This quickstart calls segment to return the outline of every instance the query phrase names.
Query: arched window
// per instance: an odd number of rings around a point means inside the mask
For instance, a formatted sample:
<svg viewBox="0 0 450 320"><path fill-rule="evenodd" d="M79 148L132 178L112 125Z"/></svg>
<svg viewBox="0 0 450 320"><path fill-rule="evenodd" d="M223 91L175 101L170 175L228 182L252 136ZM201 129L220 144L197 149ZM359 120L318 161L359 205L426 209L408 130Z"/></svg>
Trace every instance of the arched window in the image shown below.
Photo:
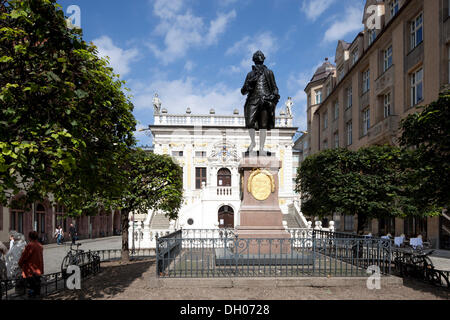
<svg viewBox="0 0 450 320"><path fill-rule="evenodd" d="M230 170L226 168L223 168L219 170L217 174L217 186L222 187L231 187L231 172Z"/></svg>

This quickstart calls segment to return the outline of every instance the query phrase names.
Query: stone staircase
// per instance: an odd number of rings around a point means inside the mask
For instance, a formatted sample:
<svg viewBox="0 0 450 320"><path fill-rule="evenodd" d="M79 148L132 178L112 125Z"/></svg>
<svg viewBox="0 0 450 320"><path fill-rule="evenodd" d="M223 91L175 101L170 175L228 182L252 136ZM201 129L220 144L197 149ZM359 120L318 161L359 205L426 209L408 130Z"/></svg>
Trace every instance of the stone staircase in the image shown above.
<svg viewBox="0 0 450 320"><path fill-rule="evenodd" d="M160 213L156 212L153 216L150 223L150 229L159 230L169 229L170 221L169 223L169 218L165 217L165 215Z"/></svg>
<svg viewBox="0 0 450 320"><path fill-rule="evenodd" d="M283 221L287 221L288 225L288 228L304 228L308 227L307 222L305 218L299 211L294 203L288 205L288 215L283 215ZM284 218L284 216L286 216L286 218Z"/></svg>
<svg viewBox="0 0 450 320"><path fill-rule="evenodd" d="M301 227L297 221L297 220L294 215L295 214L289 213L287 214L283 214L283 221L286 221L288 229L289 228L301 228Z"/></svg>

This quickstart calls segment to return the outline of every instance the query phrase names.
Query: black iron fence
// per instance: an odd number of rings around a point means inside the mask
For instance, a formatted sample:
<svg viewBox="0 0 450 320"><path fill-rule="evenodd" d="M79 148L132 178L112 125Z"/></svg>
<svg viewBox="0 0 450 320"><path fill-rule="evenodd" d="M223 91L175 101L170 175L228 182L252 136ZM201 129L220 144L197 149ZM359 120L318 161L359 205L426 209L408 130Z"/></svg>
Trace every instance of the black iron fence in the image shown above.
<svg viewBox="0 0 450 320"><path fill-rule="evenodd" d="M92 252L81 252L73 256L71 262L65 266L63 261L61 272L44 275L40 276L40 292L39 296L43 297L48 295L66 289L66 281L71 274L67 274L67 267L72 264L77 265L80 269L80 276L82 280L90 276L95 275L100 272L100 260L99 256ZM6 300L27 299L27 289L26 280L22 278L2 280L0 282L0 300Z"/></svg>
<svg viewBox="0 0 450 320"><path fill-rule="evenodd" d="M194 278L211 277L281 277L304 276L367 276L369 267L374 266L373 270L379 270L380 274L389 274L391 270L391 246L388 240L345 237L323 233L314 233L312 237L293 237L285 239L247 239L235 237L227 238L182 238L180 233L175 233L165 237L158 238L156 242L157 276L162 277L190 277Z"/></svg>
<svg viewBox="0 0 450 320"><path fill-rule="evenodd" d="M104 250L100 250L83 252L76 254L71 259L66 259L67 263L62 262L62 271L57 273L48 274L41 276L41 291L40 298L56 292L66 289L66 283L68 275L67 272L67 267L71 264L77 264L80 268L81 278L84 279L97 274L101 271L100 266L100 262L104 262L120 260L122 251L121 249L108 249ZM24 279L18 278L19 279L0 280L0 300L20 299L24 299L27 297L26 286ZM155 257L155 249L135 249L134 251L130 249L130 259L133 260L149 258Z"/></svg>

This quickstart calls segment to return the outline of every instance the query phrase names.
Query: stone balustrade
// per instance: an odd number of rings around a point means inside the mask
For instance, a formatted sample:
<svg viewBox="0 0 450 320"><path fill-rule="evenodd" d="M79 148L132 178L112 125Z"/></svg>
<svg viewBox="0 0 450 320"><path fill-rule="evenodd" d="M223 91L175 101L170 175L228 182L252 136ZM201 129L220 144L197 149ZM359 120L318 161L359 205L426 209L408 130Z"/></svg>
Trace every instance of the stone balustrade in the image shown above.
<svg viewBox="0 0 450 320"><path fill-rule="evenodd" d="M211 114L213 115L197 115L187 114L183 115L169 114L156 114L155 117L154 125L163 125L176 126L183 125L206 126L220 126L241 127L245 126L245 120L244 116L240 115L233 115L229 116L219 115ZM288 116L280 116L275 118L275 126L280 128L285 127L292 127L293 123L293 118Z"/></svg>

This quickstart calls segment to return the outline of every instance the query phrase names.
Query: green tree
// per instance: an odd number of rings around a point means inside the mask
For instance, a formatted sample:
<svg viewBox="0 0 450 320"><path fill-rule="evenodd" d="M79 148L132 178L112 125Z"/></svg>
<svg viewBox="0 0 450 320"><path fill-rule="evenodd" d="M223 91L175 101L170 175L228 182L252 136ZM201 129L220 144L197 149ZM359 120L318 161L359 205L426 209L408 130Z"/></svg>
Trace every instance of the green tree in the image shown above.
<svg viewBox="0 0 450 320"><path fill-rule="evenodd" d="M128 218L130 213L147 214L149 210L162 212L169 218L173 220L178 217L178 212L182 204L183 198L183 172L181 167L173 161L171 157L167 155L160 155L146 152L139 148L130 151L122 161L121 167L123 174L121 182L124 187L121 195L118 201L119 208L121 209L122 225L122 260L129 261L128 228Z"/></svg>
<svg viewBox="0 0 450 320"><path fill-rule="evenodd" d="M296 180L296 191L301 193L302 199L302 212L308 215L322 217L331 215L335 213L358 216L358 233L369 218L377 218L401 216L419 214L414 206L413 201L409 195L407 181L405 177L403 168L405 153L398 148L387 146L373 146L353 151L342 149L336 149L326 150L306 158L299 168Z"/></svg>
<svg viewBox="0 0 450 320"><path fill-rule="evenodd" d="M412 190L417 206L432 214L440 214L442 207L450 205L450 90L440 95L439 99L425 107L419 107L420 112L412 114L403 120L401 126L403 131L400 141L401 145L407 150L413 150L409 165L409 174L411 181L411 185L416 186Z"/></svg>
<svg viewBox="0 0 450 320"><path fill-rule="evenodd" d="M120 174L119 161L125 151L135 144L133 134L136 124L132 111L134 107L124 92L124 84L109 66L107 60L99 58L96 47L83 41L81 30L67 28L64 14L56 0L0 0L0 202L7 203L10 197L21 190L25 191L29 202L42 199L50 193L55 196L55 200L64 204L72 214L77 215L88 209L95 212L99 199L111 199L121 193L121 186L116 183L115 177Z"/></svg>

